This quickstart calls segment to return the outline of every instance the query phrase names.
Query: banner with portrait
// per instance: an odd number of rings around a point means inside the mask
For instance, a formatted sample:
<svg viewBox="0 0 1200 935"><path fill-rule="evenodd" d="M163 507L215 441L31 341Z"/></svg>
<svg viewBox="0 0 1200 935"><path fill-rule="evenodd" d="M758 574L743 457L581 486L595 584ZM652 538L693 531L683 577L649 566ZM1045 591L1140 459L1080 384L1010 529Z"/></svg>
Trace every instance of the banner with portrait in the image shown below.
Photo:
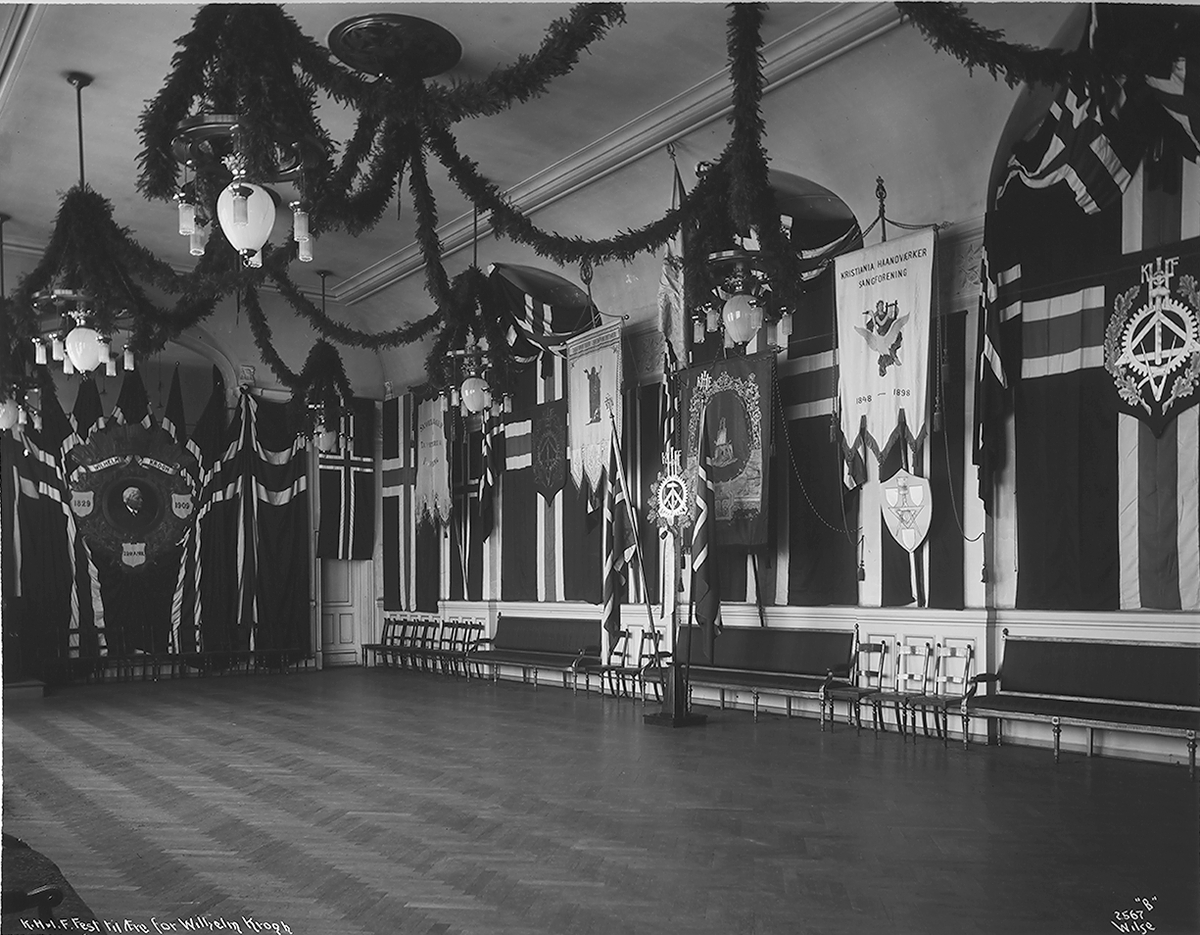
<svg viewBox="0 0 1200 935"><path fill-rule="evenodd" d="M768 541L768 469L772 438L771 402L775 360L773 352L750 357L727 359L679 373L684 475L691 490L695 488L696 462L701 430L708 435L710 455L709 467L715 490L715 542L721 546L761 546Z"/></svg>
<svg viewBox="0 0 1200 935"><path fill-rule="evenodd" d="M593 329L567 342L568 380L568 427L571 475L576 487L583 488L585 480L589 491L598 491L608 463L611 427L615 425L619 431L622 421L622 387L623 363L620 322Z"/></svg>
<svg viewBox="0 0 1200 935"><path fill-rule="evenodd" d="M868 448L880 461L901 437L916 451L925 434L931 296L933 285L934 232L927 230L839 256L835 261L841 430L847 460L864 458Z"/></svg>

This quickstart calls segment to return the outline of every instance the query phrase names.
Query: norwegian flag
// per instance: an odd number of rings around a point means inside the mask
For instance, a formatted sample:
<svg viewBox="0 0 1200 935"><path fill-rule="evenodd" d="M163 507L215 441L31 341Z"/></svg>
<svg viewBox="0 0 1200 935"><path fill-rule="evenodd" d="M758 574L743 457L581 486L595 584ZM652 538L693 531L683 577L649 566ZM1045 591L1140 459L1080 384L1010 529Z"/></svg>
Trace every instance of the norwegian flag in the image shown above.
<svg viewBox="0 0 1200 935"><path fill-rule="evenodd" d="M356 398L342 410L342 430L338 435L338 450L320 455L320 493L321 513L316 556L327 559L369 559L373 556L374 538L374 435L375 413L373 400Z"/></svg>
<svg viewBox="0 0 1200 935"><path fill-rule="evenodd" d="M138 424L149 430L153 424L150 406L150 401L140 372L136 368L125 375L117 401L112 412L112 419L117 424Z"/></svg>
<svg viewBox="0 0 1200 935"><path fill-rule="evenodd" d="M186 445L186 428L179 371L177 366L173 375L167 403L161 423L162 428L169 434L174 441L182 447Z"/></svg>
<svg viewBox="0 0 1200 935"><path fill-rule="evenodd" d="M1194 68L1189 74L1187 58L1180 58L1174 62L1170 74L1164 78L1147 75L1145 80L1155 98L1182 130L1181 151L1185 157L1195 162L1200 154L1200 85L1200 69Z"/></svg>
<svg viewBox="0 0 1200 935"><path fill-rule="evenodd" d="M602 605L602 624L611 639L615 639L621 630L621 596L623 572L634 557L636 544L632 537L632 517L620 470L621 456L615 430L611 435L610 458L604 502L604 554Z"/></svg>
<svg viewBox="0 0 1200 935"><path fill-rule="evenodd" d="M695 618L699 626L703 649L709 662L713 660L714 643L721 626L718 576L715 549L715 491L710 469L710 443L707 431L701 431L698 455L695 500L696 511L693 528L692 545L692 588Z"/></svg>

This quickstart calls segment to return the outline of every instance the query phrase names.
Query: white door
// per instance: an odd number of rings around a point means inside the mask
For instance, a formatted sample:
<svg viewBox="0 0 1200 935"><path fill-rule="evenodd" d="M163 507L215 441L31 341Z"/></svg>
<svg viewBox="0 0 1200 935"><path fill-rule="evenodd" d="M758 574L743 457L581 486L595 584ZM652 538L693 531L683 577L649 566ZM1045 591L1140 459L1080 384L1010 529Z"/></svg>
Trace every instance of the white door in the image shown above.
<svg viewBox="0 0 1200 935"><path fill-rule="evenodd" d="M367 561L327 560L319 561L321 568L321 645L323 666L353 665L360 663L360 644L369 636L375 608L371 585L374 563Z"/></svg>

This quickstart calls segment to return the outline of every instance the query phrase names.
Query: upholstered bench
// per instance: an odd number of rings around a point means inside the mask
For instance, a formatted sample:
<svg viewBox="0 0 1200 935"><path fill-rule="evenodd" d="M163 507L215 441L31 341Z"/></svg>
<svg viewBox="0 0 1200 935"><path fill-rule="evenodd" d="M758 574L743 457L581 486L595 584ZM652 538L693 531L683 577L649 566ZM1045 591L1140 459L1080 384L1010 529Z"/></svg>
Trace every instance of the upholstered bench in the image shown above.
<svg viewBox="0 0 1200 935"><path fill-rule="evenodd" d="M715 640L713 661L702 660L698 627L681 628L676 658L689 670L689 687L704 686L718 689L720 707L725 707L725 691L747 690L752 693L754 717L758 718L760 695L773 695L785 698L787 716L791 716L792 698L817 699L820 703L820 728L824 729L826 702L825 693L830 685L848 683L856 636L854 631L753 627L724 627ZM694 636L697 641L689 663L689 642Z"/></svg>
<svg viewBox="0 0 1200 935"><path fill-rule="evenodd" d="M578 674L582 669L602 665L600 621L509 616L498 616L495 633L489 638L477 639L466 652L467 666L490 667L494 682L499 679L500 668L505 665L522 669L522 681L532 681L536 690L539 670L560 671L566 688L568 675L572 676L572 687L577 688Z"/></svg>
<svg viewBox="0 0 1200 935"><path fill-rule="evenodd" d="M1190 775L1195 776L1196 739L1200 726L1200 646L1136 642L1098 642L1068 639L1010 638L1005 629L1002 661L998 672L975 676L962 703L964 746L969 744L969 717L1050 723L1053 729L1055 761L1059 759L1062 725L1081 726L1087 729L1087 754L1092 755L1094 729L1144 732L1187 739ZM996 686L991 694L977 694L983 684Z"/></svg>

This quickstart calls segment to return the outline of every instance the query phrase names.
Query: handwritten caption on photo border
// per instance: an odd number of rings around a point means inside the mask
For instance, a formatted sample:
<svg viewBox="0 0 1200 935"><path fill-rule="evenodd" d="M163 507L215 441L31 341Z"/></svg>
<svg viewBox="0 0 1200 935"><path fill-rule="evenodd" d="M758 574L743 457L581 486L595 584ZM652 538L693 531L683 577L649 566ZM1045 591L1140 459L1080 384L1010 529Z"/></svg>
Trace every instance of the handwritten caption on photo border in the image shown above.
<svg viewBox="0 0 1200 935"><path fill-rule="evenodd" d="M258 919L251 916L244 916L238 919L212 918L203 915L190 918L160 919L153 917L145 922L129 919L90 919L68 918L45 921L34 919L19 919L22 929L26 931L59 931L113 935L124 933L131 935L164 935L189 932L196 933L231 933L241 935L294 935L294 931L287 922Z"/></svg>

